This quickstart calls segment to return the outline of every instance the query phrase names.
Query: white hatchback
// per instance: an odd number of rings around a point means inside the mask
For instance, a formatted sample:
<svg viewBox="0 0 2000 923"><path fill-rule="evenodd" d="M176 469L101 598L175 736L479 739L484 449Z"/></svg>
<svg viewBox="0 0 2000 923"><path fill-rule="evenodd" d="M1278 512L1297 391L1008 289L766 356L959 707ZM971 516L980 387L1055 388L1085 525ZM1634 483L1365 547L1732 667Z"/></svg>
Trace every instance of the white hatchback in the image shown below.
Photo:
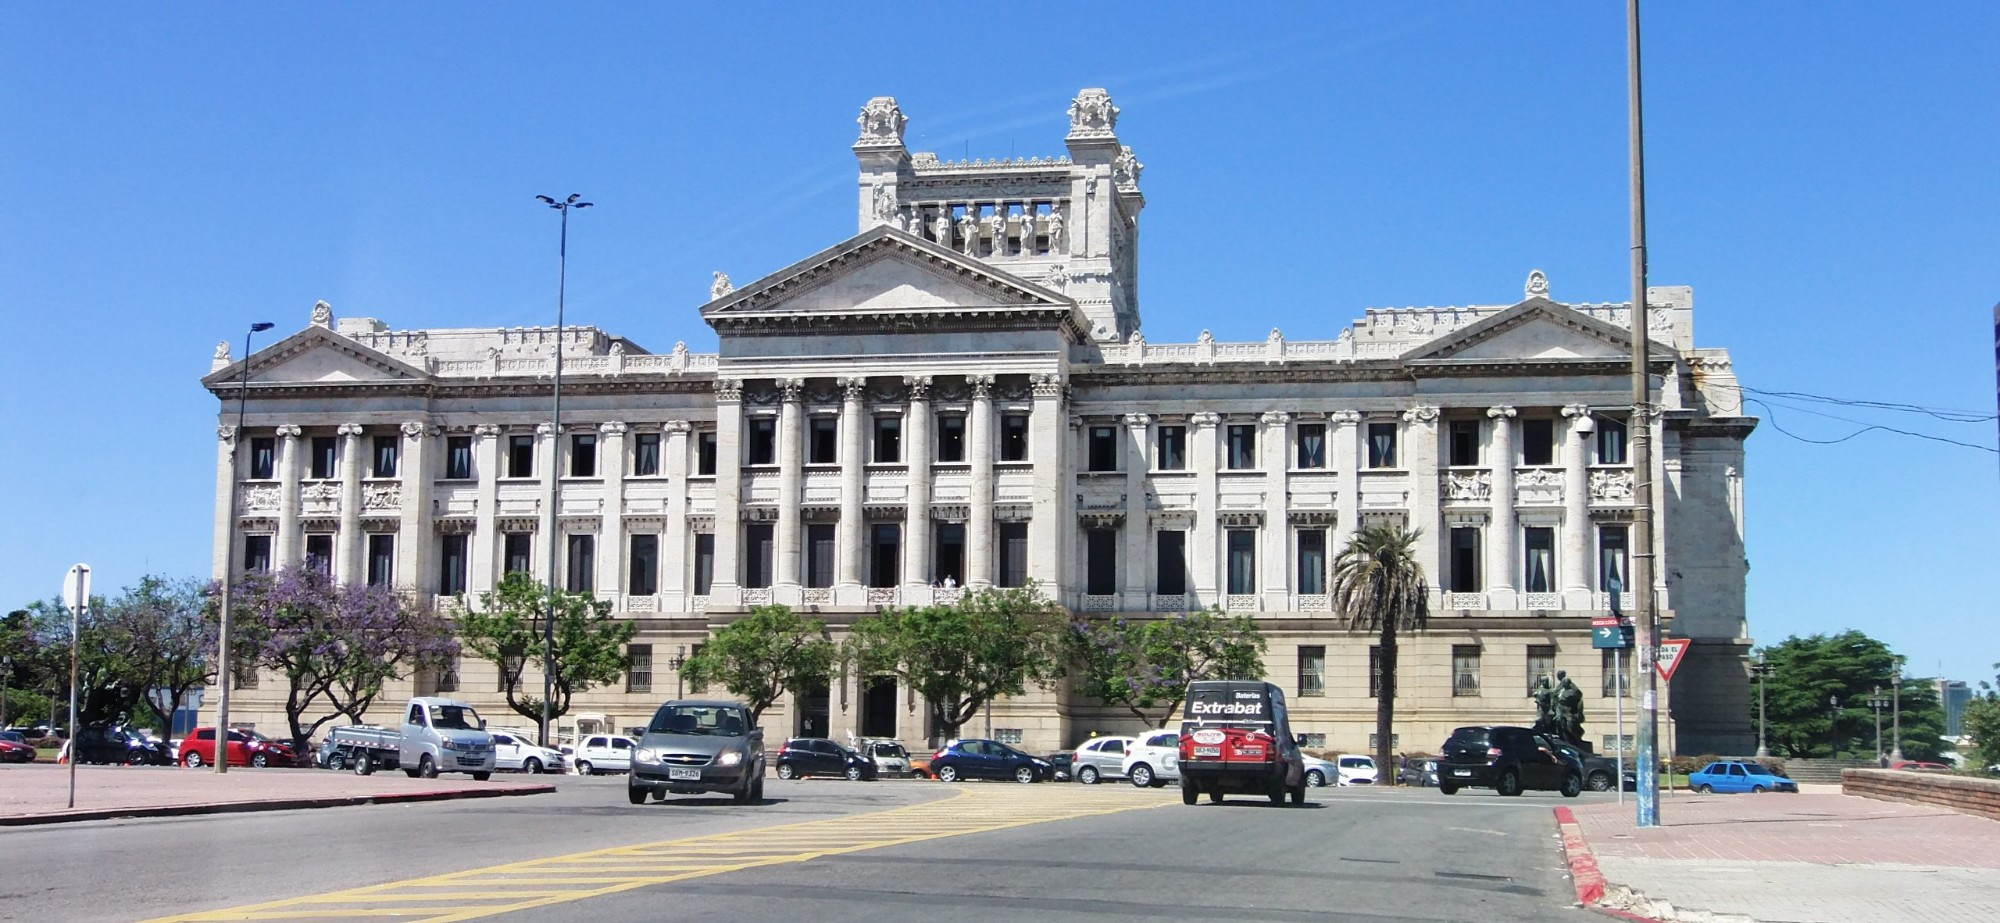
<svg viewBox="0 0 2000 923"><path fill-rule="evenodd" d="M1338 785L1344 786L1377 784L1378 778L1377 766L1371 757L1365 756L1344 754L1337 757Z"/></svg>
<svg viewBox="0 0 2000 923"><path fill-rule="evenodd" d="M1102 779L1119 777L1123 774L1124 761L1128 748L1135 742L1135 738L1123 736L1093 738L1078 747L1074 752L1070 775L1081 784L1095 784Z"/></svg>
<svg viewBox="0 0 2000 923"><path fill-rule="evenodd" d="M1180 733L1178 729L1165 729L1144 733L1129 747L1121 768L1123 775L1138 787L1162 787L1180 779L1178 760Z"/></svg>
<svg viewBox="0 0 2000 923"><path fill-rule="evenodd" d="M571 763L578 774L589 775L607 772L630 772L632 752L636 749L636 743L630 736L600 735L587 735L571 753Z"/></svg>
<svg viewBox="0 0 2000 923"><path fill-rule="evenodd" d="M525 731L508 729L489 731L495 745L496 769L531 773L562 772L566 764L564 755L559 751L539 746L533 742L533 734Z"/></svg>

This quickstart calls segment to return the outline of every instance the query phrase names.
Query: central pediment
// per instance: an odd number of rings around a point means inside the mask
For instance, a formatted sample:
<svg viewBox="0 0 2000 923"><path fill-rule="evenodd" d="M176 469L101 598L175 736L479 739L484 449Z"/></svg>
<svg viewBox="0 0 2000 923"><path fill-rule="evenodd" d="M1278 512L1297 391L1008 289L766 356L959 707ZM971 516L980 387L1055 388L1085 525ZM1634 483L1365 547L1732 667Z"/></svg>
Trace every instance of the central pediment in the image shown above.
<svg viewBox="0 0 2000 923"><path fill-rule="evenodd" d="M1629 357L1631 349L1630 331L1604 322L1539 295L1443 337L1422 344L1404 354L1403 361L1475 361L1576 360L1615 361ZM1649 351L1657 358L1670 359L1673 354L1659 343L1649 343Z"/></svg>
<svg viewBox="0 0 2000 923"><path fill-rule="evenodd" d="M1010 326L1065 327L1081 343L1088 325L1073 301L1060 293L884 225L871 230L718 298L701 309L704 319L718 330L747 331L770 328L848 330Z"/></svg>

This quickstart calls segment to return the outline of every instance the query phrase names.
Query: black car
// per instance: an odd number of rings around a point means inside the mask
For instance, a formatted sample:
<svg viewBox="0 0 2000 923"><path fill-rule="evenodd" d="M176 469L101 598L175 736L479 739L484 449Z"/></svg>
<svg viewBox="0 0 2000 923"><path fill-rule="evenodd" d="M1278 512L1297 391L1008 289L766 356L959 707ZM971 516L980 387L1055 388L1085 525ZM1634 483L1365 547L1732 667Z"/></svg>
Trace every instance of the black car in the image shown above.
<svg viewBox="0 0 2000 923"><path fill-rule="evenodd" d="M1465 787L1491 788L1503 796L1516 796L1525 790L1559 791L1566 797L1576 797L1584 787L1584 769L1580 763L1566 756L1529 728L1510 726L1471 726L1457 728L1441 749L1439 764L1440 791L1448 796Z"/></svg>
<svg viewBox="0 0 2000 923"><path fill-rule="evenodd" d="M73 757L80 763L143 765L165 765L170 761L164 744L126 731L121 725L85 727L72 743Z"/></svg>
<svg viewBox="0 0 2000 923"><path fill-rule="evenodd" d="M1047 754L1044 758L1051 766L1052 777L1053 781L1069 781L1072 777L1072 768L1075 755L1073 751L1064 750Z"/></svg>
<svg viewBox="0 0 2000 923"><path fill-rule="evenodd" d="M776 772L780 779L791 779L812 776L836 776L854 780L875 780L878 770L873 760L841 745L832 740L823 738L793 738L785 741L776 757Z"/></svg>
<svg viewBox="0 0 2000 923"><path fill-rule="evenodd" d="M959 739L949 741L933 755L930 766L931 773L940 781L953 782L965 779L1011 779L1025 784L1053 779L1054 767L1047 761L997 741L980 739Z"/></svg>
<svg viewBox="0 0 2000 923"><path fill-rule="evenodd" d="M1396 780L1398 785L1417 787L1435 787L1439 785L1439 765L1437 759L1424 757L1405 757L1400 760Z"/></svg>
<svg viewBox="0 0 2000 923"><path fill-rule="evenodd" d="M1620 773L1619 764L1615 759L1598 755L1561 740L1547 739L1551 747L1579 764L1583 768L1585 788L1592 791L1611 791ZM1629 779L1630 767L1625 767Z"/></svg>

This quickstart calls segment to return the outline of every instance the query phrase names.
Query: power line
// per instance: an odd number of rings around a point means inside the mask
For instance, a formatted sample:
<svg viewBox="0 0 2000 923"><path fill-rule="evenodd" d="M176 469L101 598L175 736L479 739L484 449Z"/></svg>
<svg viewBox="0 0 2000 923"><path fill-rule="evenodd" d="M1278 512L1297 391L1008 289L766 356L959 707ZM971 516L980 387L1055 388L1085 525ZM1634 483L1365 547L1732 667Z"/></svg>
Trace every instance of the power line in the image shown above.
<svg viewBox="0 0 2000 923"><path fill-rule="evenodd" d="M2000 420L2000 415L1985 412L1933 407L1911 404L1839 398L1802 392L1782 391L1767 391L1739 385L1734 386L1740 391L1760 395L1840 405L1922 414L1950 422L1984 423Z"/></svg>
<svg viewBox="0 0 2000 923"><path fill-rule="evenodd" d="M1769 415L1769 422L1773 429L1795 440L1811 444L1828 445L1845 442L1872 431L1881 431L2000 454L2000 449L1953 439L1876 424L1868 424L1800 408L1787 406L1786 409L1827 417L1863 427L1847 435L1832 439L1818 439L1802 436L1785 429L1778 421L1776 411L1779 407L1761 399L1743 398L1739 404L1756 404L1765 408Z"/></svg>

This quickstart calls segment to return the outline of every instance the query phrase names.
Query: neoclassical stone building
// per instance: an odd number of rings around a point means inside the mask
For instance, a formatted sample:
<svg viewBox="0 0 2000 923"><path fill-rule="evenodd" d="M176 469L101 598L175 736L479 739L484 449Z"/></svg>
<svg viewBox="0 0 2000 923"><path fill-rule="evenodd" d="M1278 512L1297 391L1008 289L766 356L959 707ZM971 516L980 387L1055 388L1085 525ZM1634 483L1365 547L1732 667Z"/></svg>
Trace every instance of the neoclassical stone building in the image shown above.
<svg viewBox="0 0 2000 923"><path fill-rule="evenodd" d="M1137 272L1142 166L1115 133L1118 109L1096 88L1072 102L1066 156L951 162L904 148L904 116L890 97L870 99L860 116L857 234L739 289L719 273L700 318L718 333L719 354L657 351L592 327L398 330L316 305L309 326L249 358L248 428L233 429L239 365L221 345L204 385L221 399L215 572L300 565L326 568L340 580L387 582L455 607L519 569L546 578L553 540L560 583L601 596L639 625L627 687L587 693L576 708L631 727L676 690L675 659L751 606L777 602L814 612L839 631L883 608L952 599L967 588L1035 582L1074 611L1150 618L1208 605L1255 615L1270 640L1266 674L1289 691L1296 727L1341 750L1368 747L1373 725L1371 636L1348 633L1327 599L1332 559L1358 525L1394 520L1422 528L1421 556L1435 585L1432 624L1404 647L1398 748L1428 751L1460 723L1531 721L1531 679L1561 668L1589 690L1587 729L1600 746L1613 742L1610 660L1589 645L1590 617L1608 609L1607 577L1626 573L1634 479L1627 451L1630 304L1559 302L1538 270L1511 303L1374 310L1322 339L1150 342L1141 329ZM1672 635L1695 639L1669 698L1682 752L1749 752L1741 476L1752 419L1738 416L1728 352L1694 346L1692 290L1655 287L1646 314L1664 411L1648 422L1656 442L1658 600ZM924 708L889 679L847 676L769 713L772 735L857 733L925 740ZM1043 751L1131 722L1059 688L999 704L969 727ZM470 699L504 718L493 668L471 661L414 683ZM283 713L269 682L235 696L235 718L280 727ZM548 423L556 351L564 371L562 429ZM238 519L236 547L222 547L226 518Z"/></svg>

